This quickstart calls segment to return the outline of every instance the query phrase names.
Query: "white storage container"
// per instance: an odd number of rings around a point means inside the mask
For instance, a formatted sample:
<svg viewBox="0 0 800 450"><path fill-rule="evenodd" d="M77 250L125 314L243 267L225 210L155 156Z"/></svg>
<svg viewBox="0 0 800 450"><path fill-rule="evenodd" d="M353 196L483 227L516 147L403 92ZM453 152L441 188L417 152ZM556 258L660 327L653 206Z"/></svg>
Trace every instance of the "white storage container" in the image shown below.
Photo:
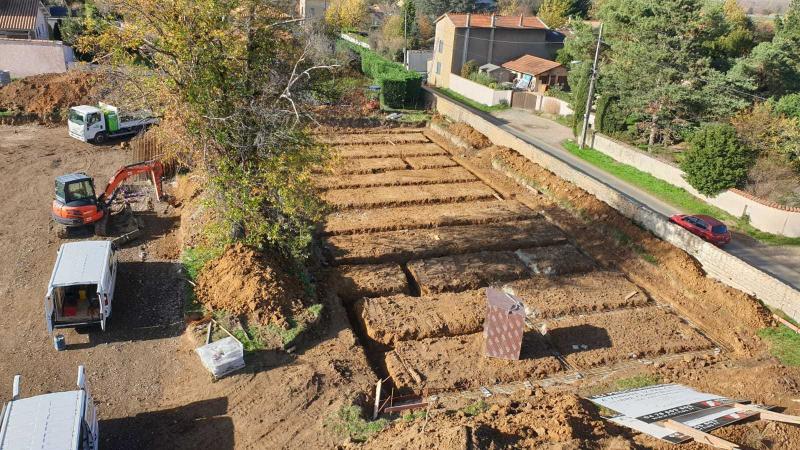
<svg viewBox="0 0 800 450"><path fill-rule="evenodd" d="M242 343L232 337L227 337L214 342L210 343L196 349L195 350L199 356L203 365L210 371L215 378L219 378L228 374L245 366L244 359L244 351Z"/></svg>

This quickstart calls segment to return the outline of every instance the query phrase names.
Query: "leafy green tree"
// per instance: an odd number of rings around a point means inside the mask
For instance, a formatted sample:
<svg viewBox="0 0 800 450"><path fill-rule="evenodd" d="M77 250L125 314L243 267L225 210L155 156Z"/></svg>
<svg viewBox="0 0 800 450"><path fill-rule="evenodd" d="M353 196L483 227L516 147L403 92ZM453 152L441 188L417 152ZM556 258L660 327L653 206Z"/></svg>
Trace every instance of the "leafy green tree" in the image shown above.
<svg viewBox="0 0 800 450"><path fill-rule="evenodd" d="M569 36L565 39L564 45L557 53L556 60L566 67L570 67L573 62L578 61L592 61L596 45L596 34L594 33L590 24L581 20L575 20L570 24L571 32Z"/></svg>
<svg viewBox="0 0 800 450"><path fill-rule="evenodd" d="M779 96L800 90L800 55L792 40L777 36L772 41L759 43L747 57L740 59L731 70L732 74L740 77L753 79L757 87L757 93L767 96Z"/></svg>
<svg viewBox="0 0 800 450"><path fill-rule="evenodd" d="M747 76L730 78L711 66L711 54L709 43L715 41L727 31L724 22L719 20L721 11L709 11L704 0L665 0L657 2L646 0L604 0L598 9L598 18L604 22L604 41L607 45L603 52L604 63L600 71L600 94L619 98L621 108L634 116L646 118L638 127L648 145L669 144L680 138L684 131L703 120L713 120L747 106L749 102L734 91L739 90L746 91Z"/></svg>
<svg viewBox="0 0 800 450"><path fill-rule="evenodd" d="M416 7L423 13L431 17L437 17L447 12L460 13L476 12L476 6L474 1L470 0L420 0Z"/></svg>
<svg viewBox="0 0 800 450"><path fill-rule="evenodd" d="M417 20L417 12L415 2L415 0L405 0L400 14L402 15L404 22L404 31L407 38L409 49L418 49L420 45L420 31Z"/></svg>
<svg viewBox="0 0 800 450"><path fill-rule="evenodd" d="M733 126L726 124L706 124L699 128L692 136L689 141L690 145L681 164L681 168L685 173L686 180L703 195L713 196L726 189L737 187L746 181L749 169L755 161L754 154L741 143Z"/></svg>
<svg viewBox="0 0 800 450"><path fill-rule="evenodd" d="M539 8L537 15L541 20L551 28L559 28L566 24L571 10L573 6L573 2L570 0L543 0Z"/></svg>
<svg viewBox="0 0 800 450"><path fill-rule="evenodd" d="M774 107L774 111L787 117L800 119L800 93L794 93L782 97L775 102Z"/></svg>
<svg viewBox="0 0 800 450"><path fill-rule="evenodd" d="M311 180L311 168L325 161L325 152L306 131L307 107L320 91L320 84L331 80L330 66L315 46L319 37L309 34L300 23L258 0L113 0L114 9L125 18L124 25L110 21L99 34L82 38L82 44L102 50L105 61L118 65L129 83L122 91L147 100L151 109L162 117L161 124L154 130L169 142L168 150L206 176L221 229L236 230L232 237L254 246L271 248L297 258L306 256L313 233L313 225L322 215L322 206ZM320 48L329 49L328 45L320 41Z"/></svg>

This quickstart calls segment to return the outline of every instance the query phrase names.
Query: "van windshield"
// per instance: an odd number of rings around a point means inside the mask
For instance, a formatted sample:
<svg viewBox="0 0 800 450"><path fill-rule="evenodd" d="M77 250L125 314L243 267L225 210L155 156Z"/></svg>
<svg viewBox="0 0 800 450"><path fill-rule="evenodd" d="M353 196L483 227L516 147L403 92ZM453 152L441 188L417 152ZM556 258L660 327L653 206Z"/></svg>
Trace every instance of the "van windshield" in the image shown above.
<svg viewBox="0 0 800 450"><path fill-rule="evenodd" d="M712 227L712 232L716 234L723 234L727 232L728 231L726 226L724 225L716 225Z"/></svg>

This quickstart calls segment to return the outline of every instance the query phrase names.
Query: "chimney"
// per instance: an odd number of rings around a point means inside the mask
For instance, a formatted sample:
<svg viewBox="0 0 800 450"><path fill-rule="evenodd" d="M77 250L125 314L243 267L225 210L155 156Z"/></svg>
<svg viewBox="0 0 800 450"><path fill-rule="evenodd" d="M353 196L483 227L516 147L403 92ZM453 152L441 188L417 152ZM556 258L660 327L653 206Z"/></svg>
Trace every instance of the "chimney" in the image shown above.
<svg viewBox="0 0 800 450"><path fill-rule="evenodd" d="M521 14L519 18L519 26L520 28L524 26L523 25L524 14Z"/></svg>

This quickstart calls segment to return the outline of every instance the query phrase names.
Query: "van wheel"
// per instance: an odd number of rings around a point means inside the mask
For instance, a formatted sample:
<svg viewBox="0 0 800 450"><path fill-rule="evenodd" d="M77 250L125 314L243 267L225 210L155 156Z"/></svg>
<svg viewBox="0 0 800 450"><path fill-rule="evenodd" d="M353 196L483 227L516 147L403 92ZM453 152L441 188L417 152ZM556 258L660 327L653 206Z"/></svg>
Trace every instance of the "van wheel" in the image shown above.
<svg viewBox="0 0 800 450"><path fill-rule="evenodd" d="M107 136L105 132L101 132L95 135L94 142L96 144L102 144L106 142L107 140Z"/></svg>

